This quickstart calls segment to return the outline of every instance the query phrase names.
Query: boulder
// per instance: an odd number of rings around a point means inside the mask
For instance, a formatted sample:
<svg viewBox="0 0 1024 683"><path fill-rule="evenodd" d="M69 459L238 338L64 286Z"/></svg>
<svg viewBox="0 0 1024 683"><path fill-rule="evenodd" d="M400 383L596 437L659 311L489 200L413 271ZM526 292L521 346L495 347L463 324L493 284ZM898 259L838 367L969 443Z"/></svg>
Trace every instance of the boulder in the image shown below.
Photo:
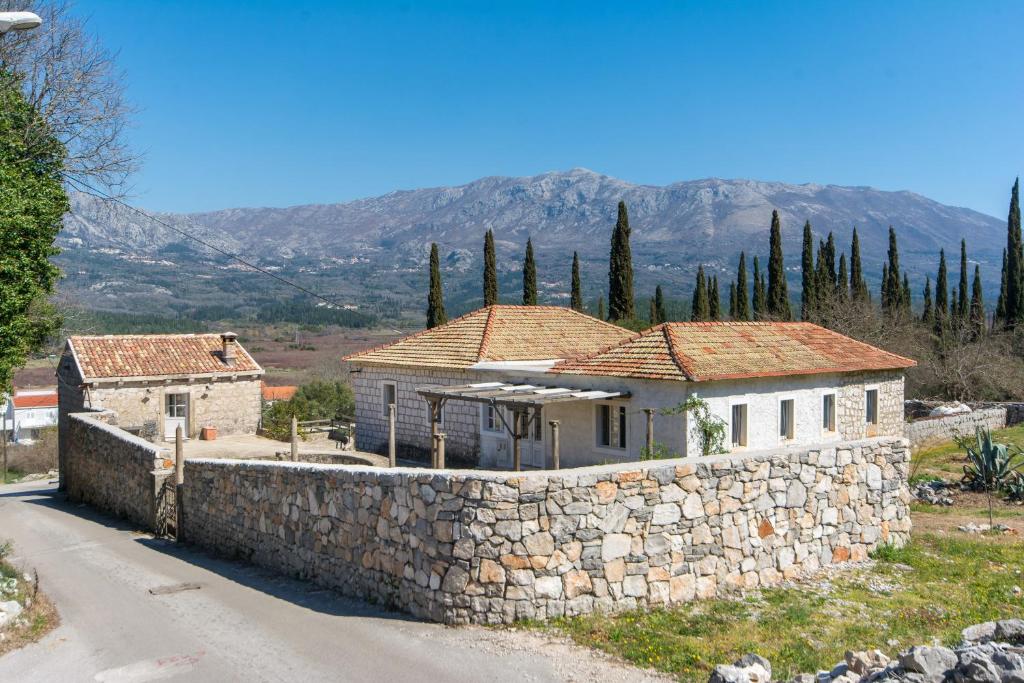
<svg viewBox="0 0 1024 683"><path fill-rule="evenodd" d="M1024 645L1024 619L1009 619L996 622L995 627L994 640L1009 643L1016 645Z"/></svg>
<svg viewBox="0 0 1024 683"><path fill-rule="evenodd" d="M953 650L943 647L915 646L899 655L900 666L909 672L916 672L924 675L926 680L941 683L950 671L956 667L958 659L957 655Z"/></svg>
<svg viewBox="0 0 1024 683"><path fill-rule="evenodd" d="M709 678L709 683L771 683L771 666L768 660L755 654L747 654L731 665L720 665L715 668Z"/></svg>
<svg viewBox="0 0 1024 683"><path fill-rule="evenodd" d="M970 626L962 630L961 637L965 643L983 643L991 641L995 635L996 625L996 621L990 621Z"/></svg>

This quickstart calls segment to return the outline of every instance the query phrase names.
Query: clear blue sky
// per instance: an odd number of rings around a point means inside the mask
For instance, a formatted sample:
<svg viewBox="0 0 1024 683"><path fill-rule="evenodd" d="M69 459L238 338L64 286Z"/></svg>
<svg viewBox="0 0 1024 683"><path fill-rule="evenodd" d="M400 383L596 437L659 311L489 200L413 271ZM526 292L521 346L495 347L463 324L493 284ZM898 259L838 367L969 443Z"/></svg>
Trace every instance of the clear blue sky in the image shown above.
<svg viewBox="0 0 1024 683"><path fill-rule="evenodd" d="M700 3L498 2L392 3L89 0L78 8L107 46L119 51L132 99L141 109L131 139L146 155L144 170L135 178L135 203L154 209L176 211L343 201L398 189L463 183L484 175L524 175L581 166L631 181L657 184L710 176L855 185L912 190L945 202L1005 217L1009 187L1024 168L1024 74L1020 50L1024 37L1024 2L710 2Z"/></svg>

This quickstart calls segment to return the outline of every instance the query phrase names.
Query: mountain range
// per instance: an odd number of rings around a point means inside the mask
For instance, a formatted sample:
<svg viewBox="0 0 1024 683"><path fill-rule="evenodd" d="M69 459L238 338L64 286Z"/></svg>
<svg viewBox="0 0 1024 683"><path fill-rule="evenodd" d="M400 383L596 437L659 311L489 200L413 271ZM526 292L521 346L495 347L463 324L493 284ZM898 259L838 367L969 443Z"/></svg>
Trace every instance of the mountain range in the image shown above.
<svg viewBox="0 0 1024 683"><path fill-rule="evenodd" d="M180 229L352 308L391 316L422 315L429 243L439 243L450 313L478 306L484 231L495 230L503 299L514 303L521 295L520 262L527 238L532 238L538 262L541 300L557 303L567 301L572 251L579 252L586 297L596 299L606 287L609 242L620 199L628 204L637 295L647 296L661 283L670 297L688 298L698 264L724 281L733 277L740 250L766 258L772 209L779 210L792 292L798 291L801 234L808 219L818 240L834 232L839 250L848 252L852 228L857 226L868 280L877 283L887 247L889 225L897 230L902 266L910 271L914 296L920 295L926 273L934 277L940 247L946 249L951 267L957 265L960 239L967 238L971 261L980 263L990 305L995 299L1006 222L969 209L947 206L912 192L826 185L715 179L684 181L661 186L635 184L581 168L526 177L485 177L460 186L405 190L343 203L273 208L239 208L192 214L153 214L169 228L120 206L77 193L58 242L64 251L57 259L67 275L60 287L69 298L87 308L179 315L195 308L233 310L249 315L275 302L300 301L303 296L181 235Z"/></svg>

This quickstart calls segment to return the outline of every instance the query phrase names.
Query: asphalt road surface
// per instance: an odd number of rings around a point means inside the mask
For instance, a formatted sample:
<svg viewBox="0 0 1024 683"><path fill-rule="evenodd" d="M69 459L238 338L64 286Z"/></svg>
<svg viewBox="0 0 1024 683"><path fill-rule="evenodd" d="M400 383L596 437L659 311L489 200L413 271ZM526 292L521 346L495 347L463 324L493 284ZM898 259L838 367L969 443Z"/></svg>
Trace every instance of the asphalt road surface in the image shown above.
<svg viewBox="0 0 1024 683"><path fill-rule="evenodd" d="M0 681L99 681L125 683L159 680L204 681L418 681L519 681L658 680L648 674L545 634L484 628L451 628L412 620L301 582L280 577L240 563L229 562L135 531L131 526L82 506L67 503L47 481L0 486L0 538L13 541L13 564L39 573L41 590L56 604L62 624L41 641L0 658Z"/></svg>

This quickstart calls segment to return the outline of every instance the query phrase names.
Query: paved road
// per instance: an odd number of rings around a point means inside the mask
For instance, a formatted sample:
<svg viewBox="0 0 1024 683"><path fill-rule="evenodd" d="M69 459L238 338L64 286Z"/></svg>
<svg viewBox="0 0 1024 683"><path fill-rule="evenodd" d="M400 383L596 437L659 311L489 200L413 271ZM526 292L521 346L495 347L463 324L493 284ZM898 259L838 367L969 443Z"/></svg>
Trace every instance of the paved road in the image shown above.
<svg viewBox="0 0 1024 683"><path fill-rule="evenodd" d="M56 603L63 624L40 642L0 658L0 681L101 681L121 683L173 679L193 681L319 681L323 680L456 681L643 680L647 676L586 651L542 636L491 629L456 629L410 620L316 588L305 583L277 577L239 563L227 562L133 531L131 527L82 506L67 504L47 481L0 487L0 537L14 541L14 563L38 569L41 589ZM150 589L174 586L194 582L200 588L152 595Z"/></svg>

